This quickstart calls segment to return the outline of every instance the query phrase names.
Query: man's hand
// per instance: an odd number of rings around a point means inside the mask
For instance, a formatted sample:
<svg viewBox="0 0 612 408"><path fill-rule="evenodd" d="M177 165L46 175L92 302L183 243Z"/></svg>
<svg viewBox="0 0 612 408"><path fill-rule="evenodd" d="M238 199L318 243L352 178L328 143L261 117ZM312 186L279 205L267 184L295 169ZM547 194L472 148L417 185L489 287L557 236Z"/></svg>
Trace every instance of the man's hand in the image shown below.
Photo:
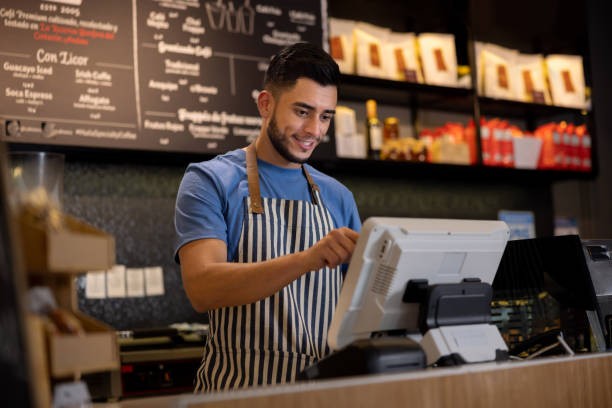
<svg viewBox="0 0 612 408"><path fill-rule="evenodd" d="M354 250L359 235L357 232L346 227L342 227L331 231L322 239L310 248L303 252L306 264L310 270L318 270L326 266L332 268L345 263L348 263Z"/></svg>

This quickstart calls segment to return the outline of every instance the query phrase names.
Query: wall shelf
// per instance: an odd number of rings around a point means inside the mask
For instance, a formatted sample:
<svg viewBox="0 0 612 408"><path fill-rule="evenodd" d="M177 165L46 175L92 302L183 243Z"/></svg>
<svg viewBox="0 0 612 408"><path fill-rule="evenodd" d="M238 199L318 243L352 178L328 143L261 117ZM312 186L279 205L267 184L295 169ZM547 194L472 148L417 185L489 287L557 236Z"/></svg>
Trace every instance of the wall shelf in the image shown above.
<svg viewBox="0 0 612 408"><path fill-rule="evenodd" d="M570 115L573 117L584 117L588 116L590 112L582 109L526 102L498 99L481 96L479 95L478 100L481 112L481 115L508 117L526 117L530 116L541 117L547 117L561 115Z"/></svg>
<svg viewBox="0 0 612 408"><path fill-rule="evenodd" d="M581 171L555 170L522 169L476 165L461 165L438 163L382 160L338 158L334 160L311 160L311 164L320 170L334 174L361 174L371 176L400 179L438 179L442 178L450 180L473 181L492 181L500 184L507 182L535 183L568 180L572 179L591 180L596 177L596 171L585 172Z"/></svg>
<svg viewBox="0 0 612 408"><path fill-rule="evenodd" d="M413 134L419 134L419 112L423 110L438 110L455 113L463 113L473 117L499 117L503 119L524 119L527 127L525 130L532 131L543 122L564 120L578 124L586 123L592 135L593 131L592 113L582 109L477 96L474 89L448 87L342 74L339 90L339 100L362 102L368 99L374 99L380 104L403 106L411 110ZM368 173L389 177L393 174L399 175L414 173L421 175L425 173L444 178L452 178L456 176L483 179L509 179L528 180L535 177L539 180L594 179L597 174L596 142L592 154L593 170L587 172L581 171L525 169L508 168L479 165L471 166L410 162L381 161L362 159L345 159L319 160L316 156L312 159L332 171L339 172L349 169L353 172L363 173L365 168ZM480 139L480 128L476 136Z"/></svg>
<svg viewBox="0 0 612 408"><path fill-rule="evenodd" d="M364 101L368 99L373 99L382 104L391 104L404 105L420 109L442 110L466 113L473 113L473 89L438 86L418 83L405 82L384 79L341 74L338 100Z"/></svg>

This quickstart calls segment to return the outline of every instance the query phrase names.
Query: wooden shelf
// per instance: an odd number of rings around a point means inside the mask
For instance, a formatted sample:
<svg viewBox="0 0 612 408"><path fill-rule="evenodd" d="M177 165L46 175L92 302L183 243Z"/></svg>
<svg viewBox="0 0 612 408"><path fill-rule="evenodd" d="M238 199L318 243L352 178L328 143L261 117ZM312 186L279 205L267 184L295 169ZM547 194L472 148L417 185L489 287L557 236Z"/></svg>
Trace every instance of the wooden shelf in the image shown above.
<svg viewBox="0 0 612 408"><path fill-rule="evenodd" d="M577 117L585 117L589 115L589 112L583 109L574 108L542 104L498 99L481 96L478 99L481 115L507 117L543 117L561 115L571 115Z"/></svg>
<svg viewBox="0 0 612 408"><path fill-rule="evenodd" d="M476 165L461 165L437 163L401 161L338 158L334 160L312 160L311 164L320 170L334 174L359 174L377 177L413 179L437 179L483 181L535 183L565 180L570 179L581 179L586 180L593 179L596 175L595 171L542 170L538 169L522 169Z"/></svg>
<svg viewBox="0 0 612 408"><path fill-rule="evenodd" d="M342 74L339 89L339 100L364 101L368 99L373 99L382 104L391 104L404 105L419 109L425 109L472 113L474 109L473 89L447 87L366 77Z"/></svg>

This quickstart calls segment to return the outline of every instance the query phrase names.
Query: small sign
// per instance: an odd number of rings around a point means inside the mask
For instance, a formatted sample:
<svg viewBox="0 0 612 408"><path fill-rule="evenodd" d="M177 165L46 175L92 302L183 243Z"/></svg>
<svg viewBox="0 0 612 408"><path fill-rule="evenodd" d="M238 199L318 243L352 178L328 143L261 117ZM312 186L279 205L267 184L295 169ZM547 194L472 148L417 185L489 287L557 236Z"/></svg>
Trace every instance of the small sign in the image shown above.
<svg viewBox="0 0 612 408"><path fill-rule="evenodd" d="M86 282L85 295L87 299L102 299L106 298L106 276L105 271L91 271L86 274Z"/></svg>
<svg viewBox="0 0 612 408"><path fill-rule="evenodd" d="M498 219L505 222L510 227L510 240L527 239L534 238L536 237L535 230L535 218L533 212L529 211L514 211L500 210L498 213Z"/></svg>
<svg viewBox="0 0 612 408"><path fill-rule="evenodd" d="M128 268L126 271L127 295L129 297L141 297L145 296L144 281L144 269L140 268Z"/></svg>
<svg viewBox="0 0 612 408"><path fill-rule="evenodd" d="M417 76L417 72L413 69L406 69L403 71L404 75L405 81L415 83L419 82L418 81Z"/></svg>
<svg viewBox="0 0 612 408"><path fill-rule="evenodd" d="M106 275L107 281L107 293L109 298L120 297L126 297L125 271L126 269L124 265L115 265L112 269L108 270Z"/></svg>
<svg viewBox="0 0 612 408"><path fill-rule="evenodd" d="M577 219L573 217L561 216L556 216L554 222L554 236L569 235L579 235L579 230L578 223Z"/></svg>
<svg viewBox="0 0 612 408"><path fill-rule="evenodd" d="M544 93L545 92L533 90L531 93L532 95L533 103L544 104L546 103Z"/></svg>
<svg viewBox="0 0 612 408"><path fill-rule="evenodd" d="M162 267L150 267L144 268L145 276L145 285L146 295L148 296L163 295L164 293L163 270Z"/></svg>

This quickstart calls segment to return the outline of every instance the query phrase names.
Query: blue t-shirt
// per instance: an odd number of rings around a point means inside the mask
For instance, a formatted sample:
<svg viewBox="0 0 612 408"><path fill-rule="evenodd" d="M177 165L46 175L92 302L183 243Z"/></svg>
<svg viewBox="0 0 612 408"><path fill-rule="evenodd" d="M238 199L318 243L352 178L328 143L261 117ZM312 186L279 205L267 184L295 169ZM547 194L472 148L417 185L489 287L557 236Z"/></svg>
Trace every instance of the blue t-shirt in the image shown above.
<svg viewBox="0 0 612 408"><path fill-rule="evenodd" d="M175 227L177 235L175 250L175 261L179 263L178 252L183 245L196 240L207 238L215 238L226 242L228 251L227 261L231 262L238 246L244 215L244 197L249 195L246 168L246 151L238 149L216 157L209 161L190 164L187 168L178 191L175 213ZM352 193L343 185L335 179L320 172L309 165L305 165L313 181L319 188L322 201L329 211L336 228L345 226L357 231L361 230L361 223ZM295 169L282 168L258 159L260 189L262 197L292 200L312 201L307 180L301 168Z"/></svg>

